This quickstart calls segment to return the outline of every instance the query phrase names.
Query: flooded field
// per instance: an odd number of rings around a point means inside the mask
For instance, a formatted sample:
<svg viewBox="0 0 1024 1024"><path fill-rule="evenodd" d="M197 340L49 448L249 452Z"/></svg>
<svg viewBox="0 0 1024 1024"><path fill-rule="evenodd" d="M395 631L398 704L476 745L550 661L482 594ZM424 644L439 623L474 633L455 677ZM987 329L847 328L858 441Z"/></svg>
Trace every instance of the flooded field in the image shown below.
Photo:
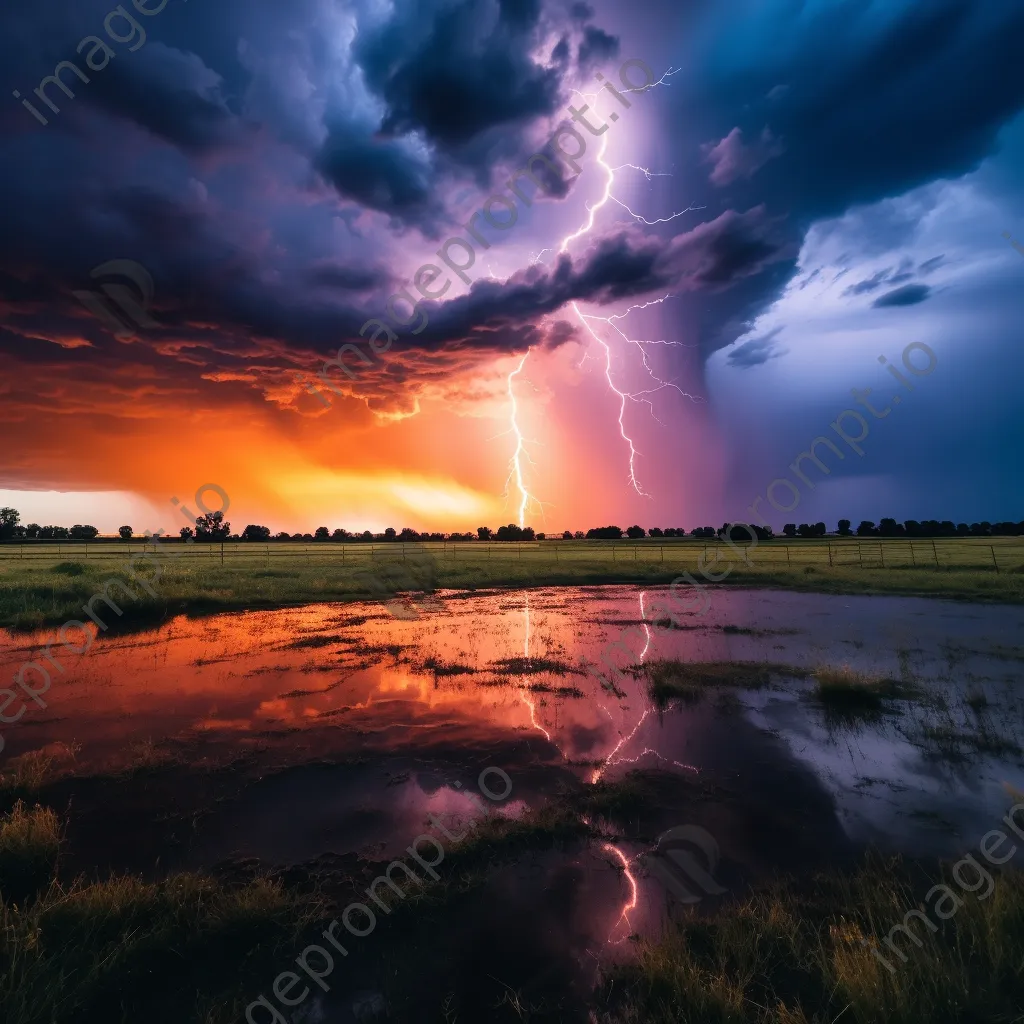
<svg viewBox="0 0 1024 1024"><path fill-rule="evenodd" d="M601 835L506 859L495 866L444 944L473 1006L474 978L488 976L521 992L557 976L564 1020L583 1019L587 993L605 959L627 956L636 935L656 936L683 904L715 905L768 876L852 862L867 846L914 856L956 857L997 824L1024 783L1024 609L913 599L730 590L715 593L709 614L666 621L663 590L605 587L464 595L447 593L398 617L377 603L173 619L155 630L98 639L86 655L66 656L45 702L3 728L9 765L48 751L63 772L78 815L71 827L78 859L157 877L171 870L231 871L254 862L281 870L398 858L432 818L456 835L481 816L478 777L486 767L501 768L512 784L496 813L517 819L570 798ZM697 827L715 843L680 890L651 859L660 835L678 827ZM48 636L4 635L4 672L9 676ZM337 979L325 1006L348 1007L361 985ZM846 700L851 685L873 690L871 700ZM103 779L145 780L113 791ZM686 665L712 666L696 683Z"/></svg>

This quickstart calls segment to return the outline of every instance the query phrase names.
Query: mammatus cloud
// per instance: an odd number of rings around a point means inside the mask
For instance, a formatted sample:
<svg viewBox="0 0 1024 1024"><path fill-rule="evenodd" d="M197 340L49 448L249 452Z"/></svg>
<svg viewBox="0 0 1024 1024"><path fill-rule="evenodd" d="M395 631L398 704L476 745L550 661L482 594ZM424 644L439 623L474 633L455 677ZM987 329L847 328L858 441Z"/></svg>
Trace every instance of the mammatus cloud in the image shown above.
<svg viewBox="0 0 1024 1024"><path fill-rule="evenodd" d="M709 180L716 186L723 187L741 179L749 179L768 162L786 151L780 139L775 138L766 125L759 139L746 146L743 141L741 128L737 127L718 143L709 143L702 147L705 161L713 165Z"/></svg>

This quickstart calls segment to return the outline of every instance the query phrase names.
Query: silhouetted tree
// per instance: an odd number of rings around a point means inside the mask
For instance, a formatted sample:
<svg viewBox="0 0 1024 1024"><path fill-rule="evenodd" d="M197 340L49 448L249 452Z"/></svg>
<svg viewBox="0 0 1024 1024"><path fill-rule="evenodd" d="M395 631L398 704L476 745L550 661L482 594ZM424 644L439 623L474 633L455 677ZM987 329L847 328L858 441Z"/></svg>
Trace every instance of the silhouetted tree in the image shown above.
<svg viewBox="0 0 1024 1024"><path fill-rule="evenodd" d="M387 541L394 541L397 537L397 533L395 529L390 527L385 529L383 539Z"/></svg>
<svg viewBox="0 0 1024 1024"><path fill-rule="evenodd" d="M838 532L840 536L852 536L851 521L846 519L841 519L838 523Z"/></svg>
<svg viewBox="0 0 1024 1024"><path fill-rule="evenodd" d="M876 535L876 531L874 523L870 521L862 521L859 525L856 532L858 536L869 536Z"/></svg>
<svg viewBox="0 0 1024 1024"><path fill-rule="evenodd" d="M633 525L626 529L626 535L631 539L638 539L643 538L646 534L645 530L637 525Z"/></svg>
<svg viewBox="0 0 1024 1024"><path fill-rule="evenodd" d="M485 526L477 527L477 536L482 541L490 540L492 536L492 532L490 528Z"/></svg>
<svg viewBox="0 0 1024 1024"><path fill-rule="evenodd" d="M416 531L410 528L403 528L397 538L403 542L415 542L421 540L421 535Z"/></svg>
<svg viewBox="0 0 1024 1024"><path fill-rule="evenodd" d="M20 521L20 515L18 511L12 507L4 507L0 509L0 540L12 539L15 535L16 529Z"/></svg>
<svg viewBox="0 0 1024 1024"><path fill-rule="evenodd" d="M98 529L94 526L88 525L75 524L68 532L72 539L80 539L87 540L94 539L99 533Z"/></svg>
<svg viewBox="0 0 1024 1024"><path fill-rule="evenodd" d="M212 512L196 518L196 540L200 542L218 542L227 539L230 534L230 523L224 520L222 511Z"/></svg>
<svg viewBox="0 0 1024 1024"><path fill-rule="evenodd" d="M194 538L194 530L190 527L182 527L179 531L180 537L184 541Z"/></svg>
<svg viewBox="0 0 1024 1024"><path fill-rule="evenodd" d="M569 530L564 531L562 536L564 540L569 540L573 539L573 533Z"/></svg>
<svg viewBox="0 0 1024 1024"><path fill-rule="evenodd" d="M314 535L314 539L317 541L328 541L330 538L330 532L328 528L323 526L317 528Z"/></svg>
<svg viewBox="0 0 1024 1024"><path fill-rule="evenodd" d="M119 527L118 532L120 538L124 541L130 541L133 536L133 528L129 525L126 525Z"/></svg>
<svg viewBox="0 0 1024 1024"><path fill-rule="evenodd" d="M26 538L31 539L38 538L41 527L37 524L29 524L24 527L24 534Z"/></svg>
<svg viewBox="0 0 1024 1024"><path fill-rule="evenodd" d="M578 540L581 539L585 539L585 535L583 531L575 531L573 538Z"/></svg>
<svg viewBox="0 0 1024 1024"><path fill-rule="evenodd" d="M544 533L539 533L535 536L538 541L542 541L546 540L546 534Z"/></svg>
<svg viewBox="0 0 1024 1024"><path fill-rule="evenodd" d="M793 538L796 536L797 528L795 524L785 524L783 528L783 535L788 538Z"/></svg>
<svg viewBox="0 0 1024 1024"><path fill-rule="evenodd" d="M616 526L607 526L589 530L586 535L587 539L621 539L623 535L622 529Z"/></svg>
<svg viewBox="0 0 1024 1024"><path fill-rule="evenodd" d="M240 537L240 541L251 542L264 542L270 539L271 533L270 528L265 526L250 524L245 527Z"/></svg>
<svg viewBox="0 0 1024 1024"><path fill-rule="evenodd" d="M331 539L336 542L342 542L350 538L350 534L346 530L339 528L334 531Z"/></svg>

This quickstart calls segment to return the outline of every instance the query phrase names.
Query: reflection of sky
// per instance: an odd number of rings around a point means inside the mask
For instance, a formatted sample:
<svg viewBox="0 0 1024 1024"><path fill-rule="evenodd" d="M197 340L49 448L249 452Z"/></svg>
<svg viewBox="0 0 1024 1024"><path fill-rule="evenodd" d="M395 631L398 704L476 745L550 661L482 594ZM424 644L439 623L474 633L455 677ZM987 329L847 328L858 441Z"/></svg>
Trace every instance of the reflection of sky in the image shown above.
<svg viewBox="0 0 1024 1024"><path fill-rule="evenodd" d="M283 850L307 852L322 840L317 800L326 799L336 819L350 821L346 850L403 836L430 813L465 814L473 780L462 763L502 763L511 776L532 764L555 772L567 766L585 781L614 780L633 768L661 768L696 780L749 771L763 757L801 765L828 792L851 839L910 849L953 846L1005 810L1004 781L1024 790L1024 775L1016 757L972 756L959 765L936 761L921 733L926 724L1015 739L1007 723L1020 720L1022 710L1012 688L1022 669L1006 638L1022 635L1022 611L1000 606L971 611L949 602L732 590L716 592L708 615L681 632L653 626L666 596L663 591L602 588L595 591L540 591L448 600L446 610L406 622L357 605L222 615L198 621L180 617L150 633L98 641L87 655L66 660L67 676L55 678L47 711L34 709L4 730L7 757L50 743L80 741L79 766L117 766L151 740L159 752L199 743L211 753L276 750L285 763L322 758L338 765L329 777L301 771L274 778L237 820L272 821L272 807L286 808L300 825L280 840ZM925 695L897 715L855 731L829 731L799 681L742 696L754 724L779 736L785 745L774 751L704 705L654 714L639 680L611 669L669 658L700 661L762 660L801 667L847 664L869 674L900 678L908 670ZM545 799L535 786L518 784L506 814ZM515 658L560 662L568 672L514 671ZM978 718L961 703L964 694L983 691L992 705ZM11 670L36 637L11 643ZM723 632L725 625L757 628L759 635ZM601 683L602 675L624 691L620 698ZM939 695L949 696L948 709L930 703Z"/></svg>

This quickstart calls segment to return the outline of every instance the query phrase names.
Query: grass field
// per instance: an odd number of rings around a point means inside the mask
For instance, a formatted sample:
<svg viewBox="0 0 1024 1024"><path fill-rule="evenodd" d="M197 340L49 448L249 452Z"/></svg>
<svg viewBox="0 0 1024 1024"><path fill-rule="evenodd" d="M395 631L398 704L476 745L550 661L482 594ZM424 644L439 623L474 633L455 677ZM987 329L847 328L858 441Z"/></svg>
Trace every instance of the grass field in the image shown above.
<svg viewBox="0 0 1024 1024"><path fill-rule="evenodd" d="M716 542L691 541L484 543L274 544L164 545L165 555L140 560L143 545L112 542L11 544L0 546L0 625L20 629L81 618L82 605L110 579L126 579L124 568L130 555L140 576L150 580L151 595L137 582L134 600L125 601L122 622L156 619L178 611L202 612L384 597L399 590L637 583L667 584L686 571L702 582L701 564L717 577L730 568L723 585L770 586L833 593L901 594L1017 603L1024 601L1024 541L1016 537L925 541L840 539L761 543L750 553L750 566L742 562L741 553Z"/></svg>

